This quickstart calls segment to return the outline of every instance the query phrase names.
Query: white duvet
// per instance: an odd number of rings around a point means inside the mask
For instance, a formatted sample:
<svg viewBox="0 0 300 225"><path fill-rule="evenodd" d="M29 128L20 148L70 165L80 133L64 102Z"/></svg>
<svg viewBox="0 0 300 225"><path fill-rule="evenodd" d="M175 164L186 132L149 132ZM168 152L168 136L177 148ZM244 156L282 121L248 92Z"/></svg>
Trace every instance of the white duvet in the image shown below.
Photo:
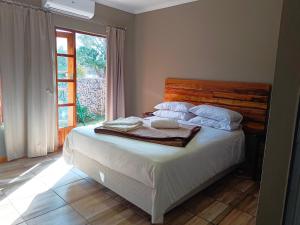
<svg viewBox="0 0 300 225"><path fill-rule="evenodd" d="M241 162L244 158L244 134L242 130L231 132L216 129L207 127L202 127L200 131L190 142L186 147L173 147L150 143L119 137L94 133L94 127L82 127L73 129L66 139L64 147L64 157L72 164L72 155L73 151L77 151L97 161L103 165L111 169L136 180L156 190L157 195L152 197L155 203L155 198L164 199L165 204L160 202L159 205L153 206L163 210L172 203L189 193L200 185L221 172Z"/></svg>

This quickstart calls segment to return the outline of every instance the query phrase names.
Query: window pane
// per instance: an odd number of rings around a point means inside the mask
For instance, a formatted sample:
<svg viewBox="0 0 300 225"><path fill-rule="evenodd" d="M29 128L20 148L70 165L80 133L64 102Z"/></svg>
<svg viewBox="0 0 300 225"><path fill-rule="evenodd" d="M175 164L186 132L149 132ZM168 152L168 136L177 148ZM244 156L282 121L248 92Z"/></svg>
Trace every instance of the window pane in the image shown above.
<svg viewBox="0 0 300 225"><path fill-rule="evenodd" d="M58 110L59 128L70 127L75 125L74 122L74 106L68 106L64 107L59 107Z"/></svg>
<svg viewBox="0 0 300 225"><path fill-rule="evenodd" d="M57 48L57 53L63 54L67 54L68 52L68 42L67 38L59 37L56 38Z"/></svg>
<svg viewBox="0 0 300 225"><path fill-rule="evenodd" d="M105 78L106 68L106 38L95 36L84 34L76 33L76 56L77 78Z"/></svg>
<svg viewBox="0 0 300 225"><path fill-rule="evenodd" d="M74 103L74 83L72 82L58 82L58 104L61 104Z"/></svg>
<svg viewBox="0 0 300 225"><path fill-rule="evenodd" d="M56 50L58 54L66 54L73 55L74 53L74 47L75 49L74 42L74 34L69 32L64 32L57 30L56 36L57 34L56 41Z"/></svg>
<svg viewBox="0 0 300 225"><path fill-rule="evenodd" d="M58 75L58 79L73 79L74 69L74 59L75 58L71 57L58 56L57 59Z"/></svg>

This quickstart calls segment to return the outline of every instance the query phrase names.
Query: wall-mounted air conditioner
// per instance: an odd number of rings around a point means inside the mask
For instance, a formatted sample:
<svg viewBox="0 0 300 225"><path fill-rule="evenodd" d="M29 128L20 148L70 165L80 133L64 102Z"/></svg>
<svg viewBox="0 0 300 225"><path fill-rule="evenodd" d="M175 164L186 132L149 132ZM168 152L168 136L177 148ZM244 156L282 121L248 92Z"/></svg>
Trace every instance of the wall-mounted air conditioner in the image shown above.
<svg viewBox="0 0 300 225"><path fill-rule="evenodd" d="M86 19L90 19L94 16L95 6L95 0L42 0L43 6L46 9L56 12L82 18Z"/></svg>

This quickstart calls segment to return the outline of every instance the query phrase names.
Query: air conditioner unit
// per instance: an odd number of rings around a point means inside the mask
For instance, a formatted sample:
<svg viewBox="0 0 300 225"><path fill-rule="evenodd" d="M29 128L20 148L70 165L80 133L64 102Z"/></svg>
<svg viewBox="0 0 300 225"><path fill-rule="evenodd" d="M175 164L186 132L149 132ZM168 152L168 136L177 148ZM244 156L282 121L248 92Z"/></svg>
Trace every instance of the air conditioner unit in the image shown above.
<svg viewBox="0 0 300 225"><path fill-rule="evenodd" d="M95 6L95 0L42 0L43 6L46 9L56 12L82 18L86 19L90 19L94 16Z"/></svg>

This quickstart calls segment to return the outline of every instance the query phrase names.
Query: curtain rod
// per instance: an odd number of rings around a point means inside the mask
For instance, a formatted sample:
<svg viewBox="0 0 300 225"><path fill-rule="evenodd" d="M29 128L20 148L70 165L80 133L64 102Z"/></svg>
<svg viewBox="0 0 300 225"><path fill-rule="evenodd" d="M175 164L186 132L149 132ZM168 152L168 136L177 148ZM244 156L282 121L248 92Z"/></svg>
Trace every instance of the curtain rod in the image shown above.
<svg viewBox="0 0 300 225"><path fill-rule="evenodd" d="M54 12L38 6L34 6L29 4L15 1L11 0L0 0L0 2L4 3L9 4L20 6L26 8L31 8L31 9L43 11L48 13L60 15L76 19L87 22L93 23L98 25L112 27L124 30L126 31L128 29L125 27L115 26L115 25L103 23L92 20L87 20L82 18L69 15L57 12Z"/></svg>

